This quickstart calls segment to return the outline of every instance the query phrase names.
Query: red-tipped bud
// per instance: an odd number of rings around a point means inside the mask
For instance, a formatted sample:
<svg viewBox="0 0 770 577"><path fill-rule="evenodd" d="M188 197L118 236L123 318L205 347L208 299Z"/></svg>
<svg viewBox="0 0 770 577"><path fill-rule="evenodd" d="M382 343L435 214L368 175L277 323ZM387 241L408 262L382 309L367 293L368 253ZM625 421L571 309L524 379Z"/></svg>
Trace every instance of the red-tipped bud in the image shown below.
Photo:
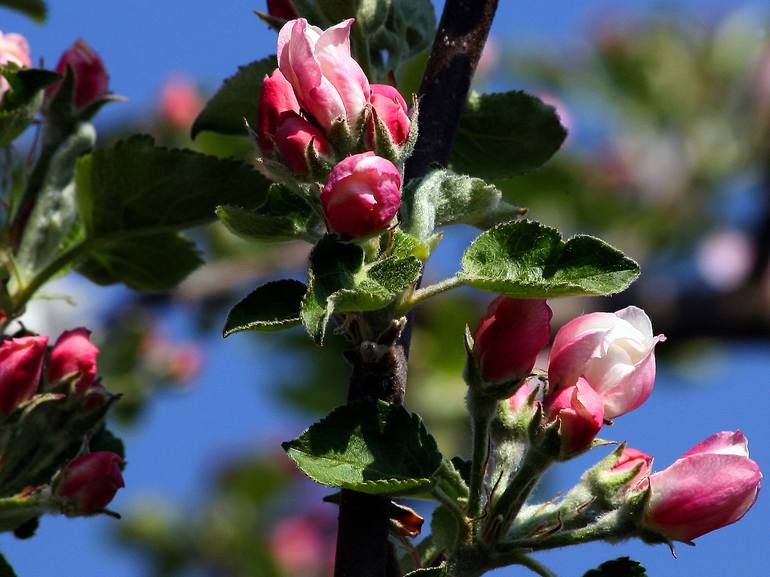
<svg viewBox="0 0 770 577"><path fill-rule="evenodd" d="M641 481L649 476L653 458L639 450L628 447L623 450L620 458L614 466L609 470L609 475L613 476L627 474L638 466L639 469L635 476L626 483L626 489L634 487Z"/></svg>
<svg viewBox="0 0 770 577"><path fill-rule="evenodd" d="M56 487L56 496L68 501L67 514L71 516L90 515L101 512L112 500L118 490L124 486L124 482L121 472L122 459L119 455L106 451L101 451L79 457L70 462L62 473Z"/></svg>
<svg viewBox="0 0 770 577"><path fill-rule="evenodd" d="M370 102L377 118L386 125L395 144L400 145L406 141L409 133L410 123L406 102L397 89L389 85L377 84L372 84ZM368 134L370 146L374 146L373 129L370 128Z"/></svg>
<svg viewBox="0 0 770 577"><path fill-rule="evenodd" d="M512 381L519 381L527 377L533 369L538 353L547 345L550 338L552 312L545 300L533 299L516 299L504 296L500 296L491 302L474 335L473 354L484 378L487 382Z"/></svg>
<svg viewBox="0 0 770 577"><path fill-rule="evenodd" d="M265 76L263 84L257 111L257 123L256 130L259 147L266 156L271 157L274 150L273 139L276 131L283 118L289 113L300 113L300 108L292 86L283 75L280 70L276 69L271 76Z"/></svg>
<svg viewBox="0 0 770 577"><path fill-rule="evenodd" d="M574 386L556 390L545 399L545 409L550 422L557 420L561 423L559 430L561 443L560 458L565 459L588 449L602 425L604 416L604 405L602 399L590 386L584 379L580 378Z"/></svg>
<svg viewBox="0 0 770 577"><path fill-rule="evenodd" d="M400 208L400 195L401 175L393 163L370 152L366 152L348 157L334 167L321 194L321 200L328 225L334 231L354 237L366 236L386 229Z"/></svg>
<svg viewBox="0 0 770 577"><path fill-rule="evenodd" d="M169 125L178 130L188 130L204 106L200 94L196 86L186 78L177 77L169 80L162 87L158 101L158 110L160 118Z"/></svg>
<svg viewBox="0 0 770 577"><path fill-rule="evenodd" d="M63 53L55 69L59 74L66 75L70 73L74 74L74 83L73 102L78 109L91 104L108 93L109 76L101 58L84 40L78 39L70 48ZM49 99L53 98L63 82L59 81L50 86L47 90L47 95Z"/></svg>
<svg viewBox="0 0 770 577"><path fill-rule="evenodd" d="M47 379L50 384L56 383L68 378L75 378L75 384L77 392L85 392L96 380L97 366L96 360L99 350L89 339L91 332L82 326L62 333L56 342L50 356L47 372Z"/></svg>
<svg viewBox="0 0 770 577"><path fill-rule="evenodd" d="M0 413L7 414L13 411L18 405L34 396L38 388L48 340L47 336L30 336L5 340L0 345Z"/></svg>
<svg viewBox="0 0 770 577"><path fill-rule="evenodd" d="M298 17L297 13L290 0L267 0L267 10L269 15L275 18L279 18L285 20L290 20Z"/></svg>
<svg viewBox="0 0 770 577"><path fill-rule="evenodd" d="M277 128L274 135L275 143L284 161L292 171L300 175L306 174L309 170L307 154L308 147L312 144L315 153L320 156L327 157L331 155L331 147L322 132L296 113L287 112Z"/></svg>
<svg viewBox="0 0 770 577"><path fill-rule="evenodd" d="M684 541L689 541L706 533L738 521L756 501L762 475L757 463L749 458L747 440L741 432L721 432L710 437L688 451L668 468L649 477L650 497L646 507L643 522L646 527L670 539Z"/></svg>

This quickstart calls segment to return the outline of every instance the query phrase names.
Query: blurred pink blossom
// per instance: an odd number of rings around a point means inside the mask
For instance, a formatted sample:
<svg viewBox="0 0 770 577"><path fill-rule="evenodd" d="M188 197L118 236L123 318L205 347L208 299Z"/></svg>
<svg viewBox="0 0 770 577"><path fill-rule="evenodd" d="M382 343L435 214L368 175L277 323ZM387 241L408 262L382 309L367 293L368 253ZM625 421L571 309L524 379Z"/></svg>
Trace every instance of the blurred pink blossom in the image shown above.
<svg viewBox="0 0 770 577"><path fill-rule="evenodd" d="M183 130L188 130L203 107L203 103L199 91L193 82L182 76L173 76L162 85L158 101L159 114L162 120L176 129Z"/></svg>
<svg viewBox="0 0 770 577"><path fill-rule="evenodd" d="M697 248L696 259L698 269L706 282L713 287L720 290L728 290L739 287L750 271L754 258L754 247L749 238L741 232L733 230L723 230L712 233L702 240Z"/></svg>

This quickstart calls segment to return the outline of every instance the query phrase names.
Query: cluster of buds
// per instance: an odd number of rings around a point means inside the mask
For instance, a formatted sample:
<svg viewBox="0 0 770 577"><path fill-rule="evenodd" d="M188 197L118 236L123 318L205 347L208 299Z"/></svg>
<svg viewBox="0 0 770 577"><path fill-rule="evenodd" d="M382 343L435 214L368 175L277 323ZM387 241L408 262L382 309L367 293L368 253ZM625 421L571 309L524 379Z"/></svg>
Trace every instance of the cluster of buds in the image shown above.
<svg viewBox="0 0 770 577"><path fill-rule="evenodd" d="M568 460L594 446L597 434L604 424L639 407L651 395L655 379L655 345L666 338L662 335L654 336L649 318L640 308L628 307L614 313L583 314L558 330L549 354L547 377L531 375L537 356L549 342L551 312L544 300L520 300L498 296L479 323L468 359L470 397L488 395L500 401L502 424L514 433L514 438L529 447L529 458L539 459L541 469L553 460ZM746 438L739 432L721 432L695 446L667 469L651 475L653 457L624 445L586 473L572 496L564 497L564 506L578 510L595 501L592 512L627 511L627 517L633 519L634 533L651 542L687 541L740 519L755 501L762 475L757 464L749 458ZM559 519L564 520L565 512L559 510Z"/></svg>
<svg viewBox="0 0 770 577"><path fill-rule="evenodd" d="M0 453L4 466L0 471L0 493L13 494L40 483L39 472L59 464L71 453L71 447L81 445L84 438L100 426L107 410L116 398L102 386L97 375L97 357L100 350L91 342L89 329L79 327L62 333L49 351L47 336L25 336L4 339L0 345L0 412L3 416ZM101 451L79 457L67 463L53 481L54 508L68 515L90 515L102 511L123 483L120 471L122 459L114 453Z"/></svg>
<svg viewBox="0 0 770 577"><path fill-rule="evenodd" d="M264 80L258 107L255 137L261 154L257 166L271 178L293 184L304 182L327 182L319 199L330 230L351 237L367 236L388 228L400 205L401 166L411 150L416 133L416 125L401 94L393 86L371 84L357 62L351 57L349 36L354 20L350 19L323 31L301 18L287 21L280 30L278 41L278 68Z"/></svg>

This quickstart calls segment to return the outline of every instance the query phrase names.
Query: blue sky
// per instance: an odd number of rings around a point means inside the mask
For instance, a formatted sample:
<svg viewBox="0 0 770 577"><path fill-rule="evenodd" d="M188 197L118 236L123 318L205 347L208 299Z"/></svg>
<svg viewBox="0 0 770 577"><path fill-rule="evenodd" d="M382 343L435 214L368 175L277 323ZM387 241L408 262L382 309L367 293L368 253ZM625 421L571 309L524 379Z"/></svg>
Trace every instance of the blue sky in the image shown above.
<svg viewBox="0 0 770 577"><path fill-rule="evenodd" d="M133 0L126 2L83 0L52 0L49 21L43 27L0 8L0 30L25 33L32 47L33 59L43 58L53 67L61 51L80 35L100 52L111 73L113 90L130 98L128 103L109 106L99 122L113 123L125 115L140 117L149 108L164 78L181 71L213 89L238 66L274 51L275 36L251 12L261 7L259 0L216 2L169 0ZM115 510L125 510L148 495L172 495L175 501L192 505L205 492L208 475L224 455L291 436L304 425L296 419L276 412L268 393L254 382L267 375L252 373L276 357L267 337L255 348L251 339L233 337L226 342L212 334L204 344L208 355L205 370L188 395L165 395L152 404L140 427L126 435L130 464L126 474L127 487L114 502ZM715 358L693 378L663 366L654 398L641 409L621 419L605 436L628 440L638 448L655 455L657 468L665 467L689 447L715 431L742 428L750 440L753 454L765 471L770 471L770 357L763 347L734 345ZM540 558L564 577L577 576L606 559L628 554L647 565L651 577L681 575L705 577L759 577L768 564L766 552L759 545L767 542L770 507L764 494L755 507L741 523L699 539L697 548L679 547L679 560L673 559L665 547L649 547L635 542L612 546L600 544L544 555ZM21 542L7 536L0 537L0 545L22 577L74 576L83 577L139 577L144 575L141 562L108 542L112 519L75 520L46 517L35 540ZM550 46L580 42L594 16L607 10L632 12L653 10L664 3L639 0L570 2L562 0L525 3L503 0L492 34L505 43L541 43ZM745 3L716 0L680 0L665 3L701 18ZM175 335L184 336L189 328L182 309L177 309L165 320ZM560 477L566 485L577 479L587 460L565 466ZM185 431L186 445L177 447L175 431ZM96 296L114 294L94 288ZM502 570L495 575L519 574Z"/></svg>

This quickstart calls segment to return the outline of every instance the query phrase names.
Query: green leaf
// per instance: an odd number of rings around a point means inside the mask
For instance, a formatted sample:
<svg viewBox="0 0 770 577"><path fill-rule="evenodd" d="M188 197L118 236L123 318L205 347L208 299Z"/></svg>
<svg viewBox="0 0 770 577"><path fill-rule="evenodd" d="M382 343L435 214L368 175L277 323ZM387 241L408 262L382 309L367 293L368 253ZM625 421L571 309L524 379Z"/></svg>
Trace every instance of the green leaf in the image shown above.
<svg viewBox="0 0 770 577"><path fill-rule="evenodd" d="M407 573L404 577L445 577L447 574L447 565L443 565L439 567L427 568L423 568Z"/></svg>
<svg viewBox="0 0 770 577"><path fill-rule="evenodd" d="M264 75L270 75L277 67L277 61L275 56L270 56L238 68L234 75L226 79L221 87L206 105L193 124L191 134L193 140L201 131L210 131L215 133L246 136L247 132L244 123L244 118L252 126L256 126L256 111L261 92Z"/></svg>
<svg viewBox="0 0 770 577"><path fill-rule="evenodd" d="M455 174L445 169L435 169L423 178L411 181L404 191L402 199L402 227L411 234L421 239L426 239L431 235L436 227L453 224L469 224L485 229L504 221L511 220L526 212L501 200L502 194L500 190L478 178Z"/></svg>
<svg viewBox="0 0 770 577"><path fill-rule="evenodd" d="M420 493L430 488L435 482L432 478L441 463L442 457L432 436L427 432L421 419L400 406L380 401L374 403L361 403L339 407L321 421L313 425L295 440L282 444L288 455L306 475L316 482L333 488L348 489L370 494L402 495Z"/></svg>
<svg viewBox="0 0 770 577"><path fill-rule="evenodd" d="M318 344L322 343L328 322L333 312L357 312L379 310L388 306L408 287L416 281L420 274L422 263L416 256L405 257L391 256L367 265L364 264L364 250L358 245L338 242L334 236L326 235L313 249L310 258L308 290L303 300L301 318L309 333Z"/></svg>
<svg viewBox="0 0 770 577"><path fill-rule="evenodd" d="M215 218L215 208L222 204L232 204L253 209L264 201L269 182L249 166L232 159L221 159L188 150L160 148L154 145L152 138L140 135L124 140L109 148L99 150L79 160L76 178L77 199L87 236L91 238L114 235L141 234L159 230L184 228L207 222Z"/></svg>
<svg viewBox="0 0 770 577"><path fill-rule="evenodd" d="M4 556L0 553L0 577L17 577L17 575L10 564Z"/></svg>
<svg viewBox="0 0 770 577"><path fill-rule="evenodd" d="M216 214L226 227L233 233L245 239L267 242L289 241L298 239L317 240L318 236L314 229L320 224L318 216L305 200L282 185L276 183L270 186L265 203L255 210L248 210L231 206L217 206Z"/></svg>
<svg viewBox="0 0 770 577"><path fill-rule="evenodd" d="M74 180L76 163L79 157L91 150L96 140L96 134L93 126L87 123L80 123L75 127L75 131L64 140L52 156L33 209L28 218L16 256L17 270L22 280L26 281L48 264L57 256L61 246L77 226L77 212Z"/></svg>
<svg viewBox="0 0 770 577"><path fill-rule="evenodd" d="M89 257L78 266L78 272L97 284L104 285L123 283L134 290L143 291L166 291L175 287L204 262L194 244L180 234L167 231L155 234L134 236L97 246L89 253Z"/></svg>
<svg viewBox="0 0 770 577"><path fill-rule="evenodd" d="M586 572L583 577L647 577L648 575L644 567L637 561L632 560L628 557L622 557L617 559L602 563L598 568Z"/></svg>
<svg viewBox="0 0 770 577"><path fill-rule="evenodd" d="M532 221L521 221L500 224L477 237L466 251L462 261L463 271L459 273L464 283L482 289L520 298L549 298L566 296L609 295L625 290L640 274L639 266L616 249L597 238L585 235L578 235L564 242L557 230Z"/></svg>
<svg viewBox="0 0 770 577"><path fill-rule="evenodd" d="M234 306L229 313L222 336L226 337L237 332L250 330L259 331L273 331L289 328L300 323L300 311L301 303L307 289L303 282L287 279L268 283L259 287Z"/></svg>
<svg viewBox="0 0 770 577"><path fill-rule="evenodd" d="M486 179L508 178L537 168L547 161L559 148L566 137L567 133L553 107L545 104L538 98L520 91L503 93L471 95L462 116L450 161L451 167L458 172L476 175Z"/></svg>
<svg viewBox="0 0 770 577"><path fill-rule="evenodd" d="M43 97L43 89L60 78L58 74L47 70L30 68L20 68L14 64L8 64L0 67L0 73L8 82L11 90L5 94L0 104L0 146L6 146L18 136L27 128L42 105Z"/></svg>
<svg viewBox="0 0 770 577"><path fill-rule="evenodd" d="M434 509L431 519L431 534L434 541L434 545L438 551L448 552L452 550L457 542L460 529L457 518L452 513L446 506L440 505Z"/></svg>
<svg viewBox="0 0 770 577"><path fill-rule="evenodd" d="M45 21L47 14L47 8L45 3L41 0L0 0L0 5L23 13L38 22L42 22ZM2 577L2 573L0 573L0 577Z"/></svg>

